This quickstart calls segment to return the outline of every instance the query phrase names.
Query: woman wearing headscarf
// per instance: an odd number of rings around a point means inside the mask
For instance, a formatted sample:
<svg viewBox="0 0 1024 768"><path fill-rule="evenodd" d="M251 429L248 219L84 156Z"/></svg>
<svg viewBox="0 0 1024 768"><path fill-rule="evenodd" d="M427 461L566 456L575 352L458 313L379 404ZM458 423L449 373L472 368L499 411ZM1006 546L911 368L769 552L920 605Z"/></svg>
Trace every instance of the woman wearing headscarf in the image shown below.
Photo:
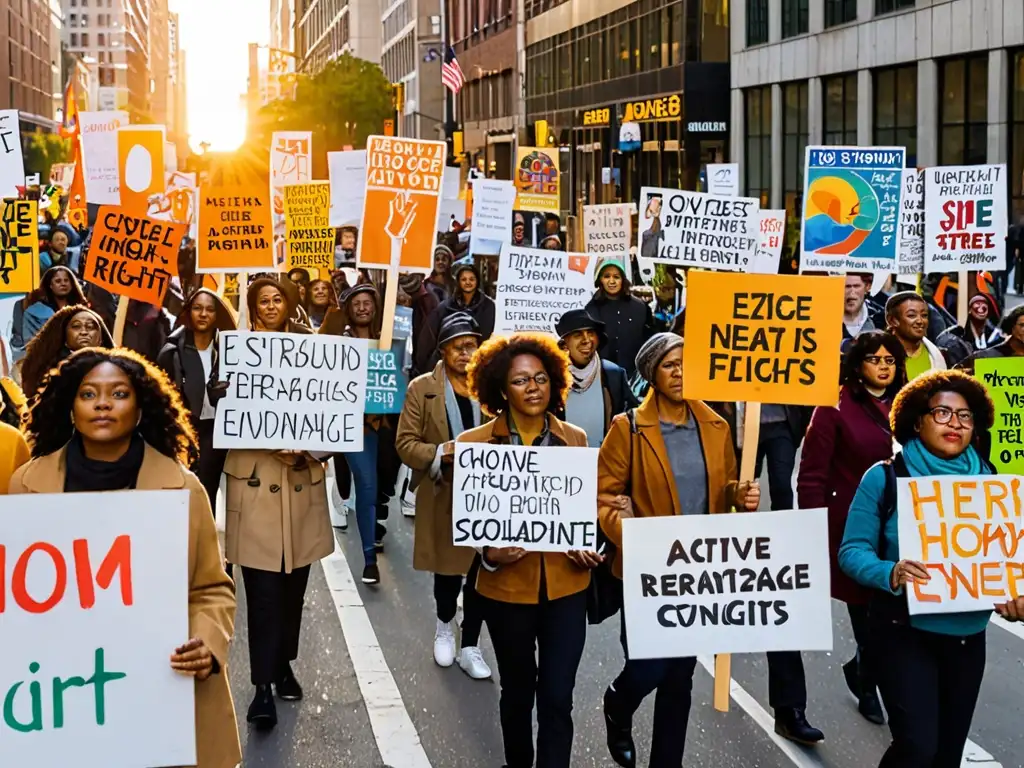
<svg viewBox="0 0 1024 768"><path fill-rule="evenodd" d="M714 514L757 510L761 495L757 482L738 482L736 458L728 424L702 401L686 399L682 363L683 339L673 333L660 333L651 337L639 350L635 366L651 387L639 409L616 417L600 450L598 468L599 518L602 531L619 550L612 572L622 578L622 519L628 517L642 518L671 515ZM635 766L637 757L632 735L632 717L648 694L656 690L650 768L679 768L682 764L696 658L630 659L623 613L620 637L627 660L621 672L604 693L604 712L608 746L613 759L620 766Z"/></svg>
<svg viewBox="0 0 1024 768"><path fill-rule="evenodd" d="M586 307L588 314L605 324L609 341L600 350L601 357L619 365L632 377L636 370L635 360L641 346L654 332L654 320L650 305L631 295L631 288L624 265L619 260L609 259L600 266L595 281L596 292Z"/></svg>
<svg viewBox="0 0 1024 768"><path fill-rule="evenodd" d="M496 310L494 301L480 289L480 275L471 258L458 261L453 267L452 272L455 282L455 292L433 311L421 333L422 338L416 340L421 350L430 357L421 361L426 370L432 369L438 363L437 342L440 326L448 316L457 312L465 312L473 316L479 327L484 341L490 338L494 331Z"/></svg>
<svg viewBox="0 0 1024 768"><path fill-rule="evenodd" d="M25 429L34 457L17 471L9 484L11 494L170 490L188 492L188 582L179 586L188 593L188 639L176 648L167 648L172 671L194 678L197 761L198 768L234 768L242 758L227 672L228 651L234 628L235 604L234 586L224 570L218 540L207 496L197 478L186 468L196 453L195 439L177 392L161 371L133 351L90 348L77 351L49 376L32 407ZM80 504L77 508L82 515L90 515L90 504Z"/></svg>
<svg viewBox="0 0 1024 768"><path fill-rule="evenodd" d="M42 276L39 287L31 294L15 305L12 320L11 348L14 360L18 361L23 357L28 344L42 328L50 317L65 306L71 305L90 306L76 277L66 266L55 266L46 271Z"/></svg>
<svg viewBox="0 0 1024 768"><path fill-rule="evenodd" d="M109 349L115 347L111 335L100 317L86 306L76 304L63 307L50 318L28 345L21 367L22 388L29 401L37 393L46 374L74 352L87 347L101 347Z"/></svg>

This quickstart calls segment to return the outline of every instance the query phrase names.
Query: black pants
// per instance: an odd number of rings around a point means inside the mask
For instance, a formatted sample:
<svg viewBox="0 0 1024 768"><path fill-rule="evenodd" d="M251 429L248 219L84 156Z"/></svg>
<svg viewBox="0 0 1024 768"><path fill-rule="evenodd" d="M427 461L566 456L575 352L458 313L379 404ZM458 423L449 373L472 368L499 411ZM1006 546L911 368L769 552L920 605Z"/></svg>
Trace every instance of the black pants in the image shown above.
<svg viewBox="0 0 1024 768"><path fill-rule="evenodd" d="M398 476L401 466L401 461L396 449L396 431L385 420L378 429L378 441L377 464L378 484L377 517L378 521L388 519L388 505L395 492Z"/></svg>
<svg viewBox="0 0 1024 768"><path fill-rule="evenodd" d="M251 673L251 681L255 686L276 682L289 663L297 658L304 600L310 569L308 565L289 573L266 571L243 566L241 570L246 593L248 637Z"/></svg>
<svg viewBox="0 0 1024 768"><path fill-rule="evenodd" d="M198 421L197 435L199 448L199 458L194 470L207 493L213 514L216 515L217 503L217 496L228 451L213 449L213 439L215 420L211 419Z"/></svg>
<svg viewBox="0 0 1024 768"><path fill-rule="evenodd" d="M536 753L536 768L570 768L573 737L572 707L575 681L586 638L586 590L574 595L533 605L516 604L487 600L485 610L487 626L493 644L500 677L500 713L506 765L510 768L530 768L534 766L533 711L536 702L538 727Z"/></svg>
<svg viewBox="0 0 1024 768"><path fill-rule="evenodd" d="M872 642L872 629L868 614L868 605L847 604L848 613L857 646L856 655L858 674L862 690L866 692L876 691L877 685L877 677L875 670L874 658L870 649Z"/></svg>
<svg viewBox="0 0 1024 768"><path fill-rule="evenodd" d="M464 580L462 576L434 574L434 595L438 620L446 623L453 620L457 612L457 604L459 589L463 590L464 604L464 614L461 629L461 647L477 647L483 620L483 612L482 599L476 589L476 582L481 560L480 554L476 555Z"/></svg>
<svg viewBox="0 0 1024 768"><path fill-rule="evenodd" d="M959 768L968 735L984 672L986 656L986 635L984 631L965 637L944 635L918 630L906 625L877 625L877 670L880 690L889 718L892 743L879 764L879 768Z"/></svg>

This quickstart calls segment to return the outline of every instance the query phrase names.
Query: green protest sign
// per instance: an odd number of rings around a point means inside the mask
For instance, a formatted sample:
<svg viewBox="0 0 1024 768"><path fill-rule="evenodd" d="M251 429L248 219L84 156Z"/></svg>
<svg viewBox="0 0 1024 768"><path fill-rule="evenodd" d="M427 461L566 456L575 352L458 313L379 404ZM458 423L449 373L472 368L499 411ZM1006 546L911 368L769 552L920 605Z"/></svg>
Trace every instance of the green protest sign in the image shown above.
<svg viewBox="0 0 1024 768"><path fill-rule="evenodd" d="M984 383L995 405L995 419L991 434L992 442L990 459L998 473L1015 474L1024 474L1024 426L1021 421L1024 416L1024 357L1007 357L978 360L975 365L976 376Z"/></svg>

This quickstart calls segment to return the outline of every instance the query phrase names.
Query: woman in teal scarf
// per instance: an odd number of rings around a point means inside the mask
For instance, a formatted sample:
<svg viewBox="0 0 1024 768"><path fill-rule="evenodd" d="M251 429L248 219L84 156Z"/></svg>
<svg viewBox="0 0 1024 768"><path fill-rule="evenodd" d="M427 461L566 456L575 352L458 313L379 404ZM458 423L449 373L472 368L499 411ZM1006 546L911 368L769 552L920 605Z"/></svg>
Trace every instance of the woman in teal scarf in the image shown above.
<svg viewBox="0 0 1024 768"><path fill-rule="evenodd" d="M930 580L924 564L899 558L897 516L886 501L886 468L878 463L865 473L851 506L838 556L840 568L859 584L874 590L870 610L880 691L889 716L892 741L878 768L959 768L985 669L985 631L992 611L908 616L905 585ZM905 463L907 476L955 475L966 476L994 473L977 449L981 438L993 426L994 408L982 384L958 371L936 371L914 380L897 395L889 415L895 441L902 445L902 461L892 462L898 468Z"/></svg>

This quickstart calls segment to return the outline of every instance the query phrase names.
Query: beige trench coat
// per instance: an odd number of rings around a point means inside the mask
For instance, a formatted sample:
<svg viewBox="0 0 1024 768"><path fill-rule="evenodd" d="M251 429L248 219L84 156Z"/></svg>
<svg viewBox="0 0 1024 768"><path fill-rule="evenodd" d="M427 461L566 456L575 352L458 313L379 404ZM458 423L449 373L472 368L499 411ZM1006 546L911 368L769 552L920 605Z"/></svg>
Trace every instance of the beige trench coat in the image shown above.
<svg viewBox="0 0 1024 768"><path fill-rule="evenodd" d="M233 632L236 603L233 583L224 570L213 516L205 490L194 475L175 461L147 445L136 485L137 490L187 489L190 494L188 562L189 582L189 636L201 638L220 665L220 671L204 681L195 683L195 710L198 768L235 768L241 761L240 744L228 677L228 651ZM65 477L65 448L25 464L12 476L10 494L63 492ZM174 649L169 647L167 654L169 658Z"/></svg>
<svg viewBox="0 0 1024 768"><path fill-rule="evenodd" d="M427 475L436 453L437 446L452 439L449 432L446 410L444 383L445 372L443 362L438 362L433 372L419 376L410 384L399 420L396 436L396 447L401 460L413 470L412 484L416 491L414 569L445 575L463 575L467 573L475 554L474 549L453 546L452 501L452 486L446 481L433 482Z"/></svg>
<svg viewBox="0 0 1024 768"><path fill-rule="evenodd" d="M312 460L301 470L294 469L269 450L230 450L223 470L227 476L225 543L226 558L233 564L267 571L288 573L322 559L334 550L334 538L330 520L324 470L321 464Z"/></svg>

